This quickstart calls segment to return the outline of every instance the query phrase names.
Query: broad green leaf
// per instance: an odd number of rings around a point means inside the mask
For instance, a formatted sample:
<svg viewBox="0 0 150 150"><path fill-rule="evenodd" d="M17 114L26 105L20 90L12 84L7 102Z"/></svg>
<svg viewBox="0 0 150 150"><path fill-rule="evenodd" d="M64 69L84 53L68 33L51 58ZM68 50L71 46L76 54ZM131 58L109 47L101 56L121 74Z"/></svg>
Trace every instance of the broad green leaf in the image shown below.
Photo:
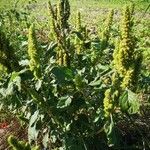
<svg viewBox="0 0 150 150"><path fill-rule="evenodd" d="M37 91L41 88L42 82L42 80L38 80L35 85L35 87Z"/></svg>
<svg viewBox="0 0 150 150"><path fill-rule="evenodd" d="M104 130L107 136L108 141L108 145L109 147L116 146L119 142L119 135L118 137L114 122L112 116L110 116L110 117L107 121L104 127Z"/></svg>
<svg viewBox="0 0 150 150"><path fill-rule="evenodd" d="M74 138L70 138L68 136L65 140L65 147L67 147L67 150L86 150L84 146L84 144L82 140L80 138L80 140L76 138L72 137Z"/></svg>
<svg viewBox="0 0 150 150"><path fill-rule="evenodd" d="M30 143L34 140L36 140L38 136L40 130L37 130L36 128L36 124L33 125L35 126L29 126L28 129L28 138Z"/></svg>
<svg viewBox="0 0 150 150"><path fill-rule="evenodd" d="M55 76L59 83L60 82L64 82L65 78L65 74L63 70L62 71L61 67L54 67L51 71Z"/></svg>
<svg viewBox="0 0 150 150"><path fill-rule="evenodd" d="M129 90L126 90L122 95L119 100L120 108L121 106L122 111L128 112L130 114L134 114L138 112L139 111L139 107L140 107L139 101L136 95L136 94Z"/></svg>
<svg viewBox="0 0 150 150"><path fill-rule="evenodd" d="M101 108L97 108L99 109L97 110L95 115L94 118L93 122L95 123L102 120L103 118L103 113L102 115L103 110Z"/></svg>
<svg viewBox="0 0 150 150"><path fill-rule="evenodd" d="M63 97L61 97L57 105L57 108L64 108L70 105L72 101L71 97L67 96Z"/></svg>
<svg viewBox="0 0 150 150"><path fill-rule="evenodd" d="M9 82L12 82L18 75L19 77L19 72L12 72L11 77Z"/></svg>
<svg viewBox="0 0 150 150"><path fill-rule="evenodd" d="M47 131L44 136L43 139L42 144L43 142L43 144L46 149L50 141L49 136L49 131Z"/></svg>
<svg viewBox="0 0 150 150"><path fill-rule="evenodd" d="M98 69L103 70L108 70L109 68L109 66L108 65L104 65L98 64L97 67Z"/></svg>
<svg viewBox="0 0 150 150"><path fill-rule="evenodd" d="M48 47L46 52L45 57L49 57L50 55L54 50L57 46L57 43L55 42L56 43L52 42L51 42Z"/></svg>
<svg viewBox="0 0 150 150"><path fill-rule="evenodd" d="M29 122L29 126L33 126L33 125L36 121L37 120L39 115L39 111L37 111L39 110L35 111L33 115L31 117Z"/></svg>
<svg viewBox="0 0 150 150"><path fill-rule="evenodd" d="M56 78L58 83L64 83L66 79L72 79L73 77L73 71L65 67L54 67L51 71L55 76Z"/></svg>
<svg viewBox="0 0 150 150"><path fill-rule="evenodd" d="M22 46L23 47L28 45L28 41L22 41L21 47Z"/></svg>
<svg viewBox="0 0 150 150"><path fill-rule="evenodd" d="M81 33L76 31L71 32L73 33L77 36L79 40L83 40L83 37Z"/></svg>
<svg viewBox="0 0 150 150"><path fill-rule="evenodd" d="M119 100L119 101L122 111L125 111L129 109L128 96L128 91L125 91L121 96Z"/></svg>
<svg viewBox="0 0 150 150"><path fill-rule="evenodd" d="M88 84L91 86L96 86L101 85L101 80L100 79L96 81L92 81L91 83Z"/></svg>
<svg viewBox="0 0 150 150"><path fill-rule="evenodd" d="M26 60L21 60L19 63L19 65L24 66L28 66L30 62L28 59L24 59Z"/></svg>

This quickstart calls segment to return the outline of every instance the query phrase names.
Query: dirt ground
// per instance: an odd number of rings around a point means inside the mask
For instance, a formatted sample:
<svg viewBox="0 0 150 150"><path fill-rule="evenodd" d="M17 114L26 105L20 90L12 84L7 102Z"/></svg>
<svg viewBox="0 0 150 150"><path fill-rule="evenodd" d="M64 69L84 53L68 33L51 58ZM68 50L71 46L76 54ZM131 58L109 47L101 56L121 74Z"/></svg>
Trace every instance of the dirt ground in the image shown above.
<svg viewBox="0 0 150 150"><path fill-rule="evenodd" d="M19 123L16 119L13 119L9 125L7 127L0 129L0 150L10 150L10 148L7 142L7 138L11 135L13 135L19 139L20 140L26 140L27 138L27 134L26 130L21 127Z"/></svg>

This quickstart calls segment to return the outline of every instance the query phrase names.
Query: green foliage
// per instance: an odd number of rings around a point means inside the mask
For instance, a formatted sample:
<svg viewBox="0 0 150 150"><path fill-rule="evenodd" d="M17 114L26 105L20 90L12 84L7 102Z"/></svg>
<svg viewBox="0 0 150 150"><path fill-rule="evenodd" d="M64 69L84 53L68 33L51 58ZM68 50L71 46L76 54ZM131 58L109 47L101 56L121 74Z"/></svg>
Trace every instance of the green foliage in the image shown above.
<svg viewBox="0 0 150 150"><path fill-rule="evenodd" d="M17 70L19 65L13 53L14 53L14 50L10 44L9 40L6 36L2 29L0 31L0 61L1 67L5 69L6 70L11 72L13 70Z"/></svg>
<svg viewBox="0 0 150 150"><path fill-rule="evenodd" d="M140 104L139 106L139 101L136 95L136 94L129 90L127 90L121 95L120 100L119 102L122 110L122 111L130 114L137 114L135 113L139 112L139 108Z"/></svg>
<svg viewBox="0 0 150 150"><path fill-rule="evenodd" d="M20 121L28 125L28 137L29 143L40 141L42 146L48 149L66 149L71 150L82 149L98 149L121 148L123 139L118 129L117 124L124 116L131 116L139 113L140 104L137 95L141 92L140 86L138 92L135 90L138 85L138 79L137 77L140 73L140 68L142 57L138 47L134 47L137 41L133 35L132 29L134 28L133 9L126 8L124 12L120 30L117 28L114 32L113 11L110 12L106 20L106 25L100 37L95 29L93 30L89 27L84 26L81 17L81 13L77 13L76 23L72 25L69 21L70 13L70 5L68 0L60 0L57 5L52 5L49 1L50 27L45 30L41 27L38 28L38 23L29 27L32 21L30 19L26 21L26 25L22 26L22 23L19 27L28 31L28 33L21 37L17 43L12 42L12 36L8 36L6 29L9 25L5 24L1 27L4 29L0 31L0 53L1 58L0 62L4 59L9 65L0 64L6 68L7 73L0 78L0 96L1 108L11 111L16 115ZM11 136L9 142L12 148L30 149L33 150L27 143L20 142ZM119 46L115 47L114 39L119 37ZM114 67L112 64L112 51L114 51ZM45 41L39 36L46 33ZM17 29L13 29L19 34L23 34ZM19 54L23 50L24 55ZM12 30L7 30L13 34ZM17 35L13 41L17 40ZM127 144L123 141L123 146ZM49 40L47 37L49 31Z"/></svg>

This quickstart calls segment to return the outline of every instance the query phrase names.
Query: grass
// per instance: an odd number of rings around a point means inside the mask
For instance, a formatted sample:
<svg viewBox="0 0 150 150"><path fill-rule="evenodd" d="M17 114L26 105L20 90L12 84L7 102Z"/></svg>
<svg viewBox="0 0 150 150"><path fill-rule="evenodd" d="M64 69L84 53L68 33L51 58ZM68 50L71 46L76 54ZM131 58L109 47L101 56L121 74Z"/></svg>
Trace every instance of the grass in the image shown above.
<svg viewBox="0 0 150 150"><path fill-rule="evenodd" d="M82 22L88 26L90 23L90 26L98 26L96 27L102 26L102 24L104 21L106 17L106 15L110 9L114 9L115 11L116 17L114 18L119 19L118 15L120 14L120 10L126 5L130 5L132 1L128 0L70 0L71 8L71 15L72 13L70 20L73 25L75 21L75 17L77 13L77 11L80 11L81 13ZM4 10L4 12L7 8L8 10L14 7L15 2L19 2L17 4L17 8L19 11L23 10L24 12L24 8L22 7L30 6L31 11L30 18L34 18L32 19L40 25L38 26L45 26L49 16L47 6L47 4L49 0L7 0L0 0L0 10ZM150 0L133 0L135 4L136 14L137 12L136 18L137 20L141 20L141 18L146 20L149 18L150 14L150 8L149 11L148 9L146 14L144 14L144 12L148 6L150 1ZM58 0L51 0L52 4L53 4L57 3ZM29 2L32 1L32 2L30 5ZM36 1L38 2L33 2Z"/></svg>
<svg viewBox="0 0 150 150"><path fill-rule="evenodd" d="M110 9L114 9L115 11L115 19L118 20L114 22L118 24L119 20L120 11L124 6L131 3L130 0L70 0L71 10L71 16L70 21L73 25L75 22L75 17L78 11L82 12L81 13L82 23L87 25L88 26L97 26L98 28L103 26L104 21L107 16L106 15ZM34 22L36 22L39 27L44 27L49 28L47 24L49 17L47 6L47 4L49 0L37 0L37 2L33 2L36 0L0 0L0 10L4 10L3 11L11 9L14 7L15 2L18 2L17 7L18 11L24 10L24 7L29 6L31 13L29 17L30 18L32 18ZM136 20L138 20L141 22L137 27L139 32L141 33L146 31L149 32L148 26L149 22L150 10L147 10L146 14L144 13L149 4L150 0L133 0L135 4L136 12ZM58 0L51 0L52 4L56 4ZM30 5L29 2L32 1ZM147 37L149 40L148 36ZM145 37L144 40L145 42Z"/></svg>
<svg viewBox="0 0 150 150"><path fill-rule="evenodd" d="M75 7L76 8L89 8L87 7L93 8L98 7L109 8L107 7L112 8L122 8L122 6L126 4L130 4L132 2L129 0L70 0L71 5ZM22 5L24 5L32 1L37 1L38 4L46 3L50 0L6 0L8 1L4 0L1 0L0 3L0 8L2 8L11 7L12 5L13 4L17 2L22 8ZM138 6L137 9L145 9L148 5L150 1L150 0L133 0L134 3ZM51 2L56 2L59 0L51 0Z"/></svg>
<svg viewBox="0 0 150 150"><path fill-rule="evenodd" d="M70 0L72 10L74 11L78 9L81 10L85 10L85 13L87 13L87 10L99 8L114 8L114 9L118 8L122 8L123 5L129 4L132 2L129 0ZM13 7L16 2L18 3L20 8L28 3L32 1L37 1L37 4L40 5L41 5L41 11L43 8L42 9L43 4L47 3L50 0L6 0L1 0L0 3L0 9L5 9ZM133 0L134 4L135 3L137 11L138 10L145 10L147 7L150 1L150 0ZM58 1L59 0L51 0L52 3L54 3Z"/></svg>
<svg viewBox="0 0 150 150"><path fill-rule="evenodd" d="M71 20L72 21L74 20L76 12L79 11L81 12L83 20L85 21L86 20L85 24L93 24L91 25L99 24L99 22L103 21L105 15L108 11L110 9L120 10L123 6L131 3L130 0L70 0L72 17ZM47 16L48 16L47 3L50 0L37 0L37 3L33 4L32 17L40 21L44 18L48 19ZM0 10L10 9L13 8L15 3L17 2L17 6L20 10L28 4L29 4L30 1L34 2L36 0L6 0L1 0L0 3ZM138 17L142 16L142 14L146 9L149 3L149 0L145 1L139 0L134 0L135 6L136 6L136 10L141 13ZM57 3L58 0L51 0L52 3ZM149 8L148 13L150 13L150 9Z"/></svg>

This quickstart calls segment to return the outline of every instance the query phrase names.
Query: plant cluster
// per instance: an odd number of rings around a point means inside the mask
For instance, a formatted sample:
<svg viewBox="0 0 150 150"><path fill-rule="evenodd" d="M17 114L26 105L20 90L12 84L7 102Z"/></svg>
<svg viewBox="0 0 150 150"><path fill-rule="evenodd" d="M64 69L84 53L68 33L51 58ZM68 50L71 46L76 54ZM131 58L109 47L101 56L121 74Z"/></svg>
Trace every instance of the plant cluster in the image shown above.
<svg viewBox="0 0 150 150"><path fill-rule="evenodd" d="M141 68L142 56L137 45L136 47L137 40L132 32L134 27L133 8L126 7L123 13L120 25L120 30L117 32L119 41L115 46L114 40L110 41L112 37L110 39L113 20L114 11L111 10L106 20L106 26L101 35L94 32L82 24L80 11L77 13L76 24L72 26L69 22L70 12L70 5L68 0L59 0L58 4L53 6L51 2L48 3L48 10L50 14L49 25L50 25L48 42L44 43L38 36L39 32L36 27L36 24L30 24L26 38L26 43L18 50L25 49L24 56L18 54L15 46L11 45L11 41L3 25L0 33L0 64L2 77L0 79L0 95L1 109L11 110L20 121L22 125L28 126L28 134L29 144L19 141L13 137L9 137L8 142L14 150L23 149L35 150L39 148L29 146L33 144L49 149L84 150L97 149L122 148L126 146L121 132L117 127L117 123L125 117L130 119L133 115L138 115L140 107L140 103L138 98L139 86L138 82ZM113 49L113 53L110 54L110 62L106 62L104 55L106 49ZM136 145L131 145L131 148L136 148ZM145 140L146 145L149 146L147 141Z"/></svg>

